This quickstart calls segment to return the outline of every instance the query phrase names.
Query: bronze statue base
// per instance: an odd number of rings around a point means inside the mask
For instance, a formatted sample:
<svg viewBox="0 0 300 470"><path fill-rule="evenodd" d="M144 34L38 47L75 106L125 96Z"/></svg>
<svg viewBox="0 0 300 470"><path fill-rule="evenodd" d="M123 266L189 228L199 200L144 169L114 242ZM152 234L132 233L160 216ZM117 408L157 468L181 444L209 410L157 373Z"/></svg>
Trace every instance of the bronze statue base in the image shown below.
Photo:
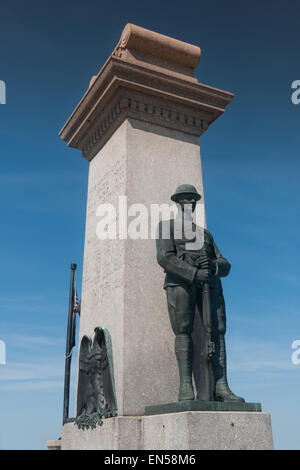
<svg viewBox="0 0 300 470"><path fill-rule="evenodd" d="M152 415L174 413L182 412L187 411L228 411L235 412L261 412L262 408L260 403L232 402L205 401L201 400L190 400L188 401L183 401L163 404L150 406L145 406L145 415L147 416Z"/></svg>

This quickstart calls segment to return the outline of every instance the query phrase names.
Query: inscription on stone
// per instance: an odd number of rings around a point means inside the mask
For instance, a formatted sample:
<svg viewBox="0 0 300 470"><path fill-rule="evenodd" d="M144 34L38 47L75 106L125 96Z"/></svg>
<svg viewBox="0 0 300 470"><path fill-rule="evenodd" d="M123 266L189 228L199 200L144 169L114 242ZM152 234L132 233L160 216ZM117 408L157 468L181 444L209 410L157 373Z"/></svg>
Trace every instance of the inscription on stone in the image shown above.
<svg viewBox="0 0 300 470"><path fill-rule="evenodd" d="M99 239L96 232L96 228L100 218L96 216L98 206L102 204L109 203L116 207L119 195L125 195L126 185L126 163L125 156L118 156L115 160L105 161L105 172L102 167L101 175L94 171L93 178L89 182L88 197L86 238L84 268L83 285L86 286L85 291L85 304L89 310L95 310L98 306L107 301L114 295L116 288L122 286L123 282L124 250L124 240Z"/></svg>

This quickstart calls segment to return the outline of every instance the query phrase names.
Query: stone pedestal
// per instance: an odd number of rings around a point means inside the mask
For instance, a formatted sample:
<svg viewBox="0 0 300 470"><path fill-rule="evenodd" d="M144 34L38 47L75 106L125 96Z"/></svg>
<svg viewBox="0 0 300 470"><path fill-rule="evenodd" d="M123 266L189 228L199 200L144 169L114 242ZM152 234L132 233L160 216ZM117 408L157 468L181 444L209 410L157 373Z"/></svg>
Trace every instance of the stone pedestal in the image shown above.
<svg viewBox="0 0 300 470"><path fill-rule="evenodd" d="M66 424L63 429L62 440L62 450L88 449L115 450L273 450L273 443L270 417L269 413L257 412L190 411L184 412L150 416L120 417L106 419L102 427L91 430L80 431L73 423Z"/></svg>

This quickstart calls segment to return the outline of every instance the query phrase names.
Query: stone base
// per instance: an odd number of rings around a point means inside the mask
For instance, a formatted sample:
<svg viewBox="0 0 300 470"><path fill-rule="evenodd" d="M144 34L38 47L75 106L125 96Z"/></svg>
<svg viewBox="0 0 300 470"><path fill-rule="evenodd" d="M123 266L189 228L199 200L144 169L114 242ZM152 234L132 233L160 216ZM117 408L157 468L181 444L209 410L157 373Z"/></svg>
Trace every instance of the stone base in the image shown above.
<svg viewBox="0 0 300 470"><path fill-rule="evenodd" d="M84 430L78 429L77 425L73 422L66 423L63 427L62 434L62 450L138 450L143 449L142 442L143 416L120 416L112 418L104 419L102 426L98 426L94 429L90 429Z"/></svg>
<svg viewBox="0 0 300 470"><path fill-rule="evenodd" d="M270 414L261 412L201 411L186 411L182 412L147 416L123 416L105 419L102 426L94 429L84 430L79 430L74 423L68 423L64 425L62 435L62 450L86 450L90 449L105 450L273 450L273 445Z"/></svg>

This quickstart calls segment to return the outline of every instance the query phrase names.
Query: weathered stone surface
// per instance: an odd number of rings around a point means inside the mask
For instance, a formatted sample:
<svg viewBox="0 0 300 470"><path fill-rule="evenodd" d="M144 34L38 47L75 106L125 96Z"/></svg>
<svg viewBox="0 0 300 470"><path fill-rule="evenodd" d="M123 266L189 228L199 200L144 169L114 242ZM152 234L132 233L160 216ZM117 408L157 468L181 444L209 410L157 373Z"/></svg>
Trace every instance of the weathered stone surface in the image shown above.
<svg viewBox="0 0 300 470"><path fill-rule="evenodd" d="M180 41L174 38L169 37L129 23L125 27L123 31L119 42L113 54L126 59L135 63L139 61L150 62L153 70L153 65L154 59L162 61L162 67L166 67L166 63L174 64L174 68L181 69L188 75L192 75L194 70L198 64L200 57L201 49L197 46Z"/></svg>
<svg viewBox="0 0 300 470"><path fill-rule="evenodd" d="M142 417L118 417L105 419L101 427L97 426L95 429L81 430L73 423L68 423L63 426L62 437L62 446L61 450L138 450L142 449Z"/></svg>
<svg viewBox="0 0 300 470"><path fill-rule="evenodd" d="M193 411L151 416L129 417L119 417L107 419L102 426L92 430L81 431L70 422L63 427L62 440L62 450L89 449L124 450L144 449L149 450L273 450L273 444L270 415L266 413L250 412L216 412Z"/></svg>
<svg viewBox="0 0 300 470"><path fill-rule="evenodd" d="M144 417L144 449L169 450L183 450L187 449L192 450L255 450L272 449L273 447L270 417L269 413L241 412L217 412L194 411L190 412L151 416Z"/></svg>
<svg viewBox="0 0 300 470"><path fill-rule="evenodd" d="M89 88L61 131L59 136L71 146L80 149L84 157L90 160L97 154L121 123L128 117L134 118L191 134L198 137L222 114L234 95L228 92L199 83L192 75L200 57L200 48L154 32L129 24L125 28L117 46L98 74L91 79Z"/></svg>

